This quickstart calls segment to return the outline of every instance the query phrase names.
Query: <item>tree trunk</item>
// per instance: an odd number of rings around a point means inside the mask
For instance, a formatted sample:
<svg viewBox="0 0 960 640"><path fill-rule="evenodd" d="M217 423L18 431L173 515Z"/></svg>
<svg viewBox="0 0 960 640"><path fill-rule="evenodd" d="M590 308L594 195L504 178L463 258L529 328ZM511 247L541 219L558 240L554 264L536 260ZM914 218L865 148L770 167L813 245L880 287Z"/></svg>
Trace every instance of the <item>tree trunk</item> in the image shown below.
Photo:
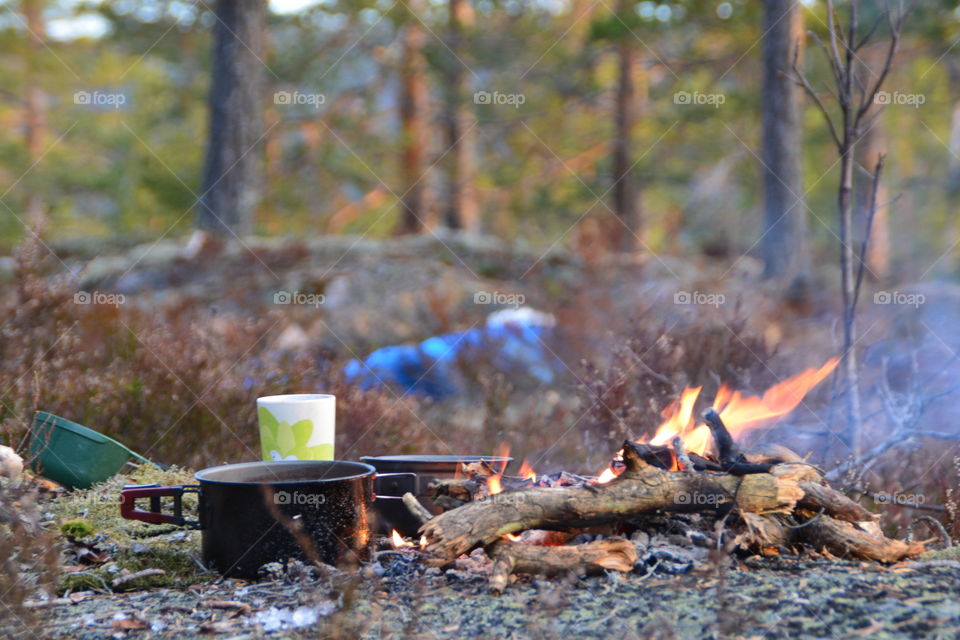
<svg viewBox="0 0 960 640"><path fill-rule="evenodd" d="M616 102L615 131L612 145L613 167L613 210L619 221L611 225L610 247L620 251L631 251L636 249L640 228L638 194L632 171L633 157L633 149L632 138L637 119L637 103L635 83L636 61L636 52L631 36L626 36L617 46L619 74Z"/></svg>
<svg viewBox="0 0 960 640"><path fill-rule="evenodd" d="M27 43L25 65L28 79L24 108L25 130L25 139L30 165L38 162L44 152L46 93L38 81L41 75L36 68L37 59L43 54L43 41L45 30L42 18L43 0L22 0L22 10L27 29L26 39ZM38 188L30 188L26 205L26 219L30 227L38 232L46 225L46 216L44 199Z"/></svg>
<svg viewBox="0 0 960 640"><path fill-rule="evenodd" d="M449 33L448 44L454 55L450 56L447 81L447 140L449 161L448 182L448 201L444 219L449 228L477 231L479 223L475 189L475 165L473 137L474 123L471 110L467 107L466 97L469 93L466 70L461 60L464 54L464 27L468 25L472 17L470 6L465 0L449 0Z"/></svg>
<svg viewBox="0 0 960 640"><path fill-rule="evenodd" d="M425 38L423 26L417 18L419 2L408 2L406 20L402 27L402 56L400 74L399 112L401 125L401 173L403 177L403 190L401 194L401 215L398 233L419 233L426 229L427 190L424 183L425 169L426 124L427 90L422 49Z"/></svg>
<svg viewBox="0 0 960 640"><path fill-rule="evenodd" d="M949 158L947 184L945 193L949 219L949 226L944 250L952 246L954 239L960 232L960 211L957 211L957 203L960 196L960 63L955 56L948 56L946 62L948 74L948 85L950 100L952 106L950 132L948 144ZM957 265L957 258L955 252L950 249L944 259L944 267L950 271L956 270Z"/></svg>
<svg viewBox="0 0 960 640"><path fill-rule="evenodd" d="M764 0L763 79L761 99L762 121L762 180L764 199L764 220L761 243L765 277L796 277L804 275L808 268L807 245L807 219L802 190L799 90L789 76L795 48L800 45L803 26L799 3L795 0Z"/></svg>
<svg viewBox="0 0 960 640"><path fill-rule="evenodd" d="M869 174L873 173L880 155L884 153L887 145L882 116L873 121L871 128L862 132L857 144L855 158L860 170L855 171L854 184L856 201L855 222L860 233L856 234L858 247L862 239L871 204L872 180ZM881 282L889 276L891 245L888 218L888 208L884 206L888 199L886 189L881 182L877 188L877 200L878 207L874 215L867 251L865 276ZM866 80L874 80L880 73L884 63L886 51L882 45L875 45L863 49L859 55L863 66L868 67L861 73Z"/></svg>
<svg viewBox="0 0 960 640"><path fill-rule="evenodd" d="M885 188L882 182L877 186L877 209L874 215L865 261L867 268L864 275L883 282L889 275L891 246L888 219L888 207L884 206L888 199ZM863 134L857 144L857 165L870 174L874 171L880 156L885 152L886 140L881 118L876 120L870 129ZM862 238L871 205L872 179L862 171L857 171L854 182L856 197L856 212L855 219Z"/></svg>
<svg viewBox="0 0 960 640"><path fill-rule="evenodd" d="M855 263L854 240L852 236L853 208L852 196L853 188L853 173L855 149L855 133L845 126L844 140L844 148L841 152L841 180L838 195L838 204L840 216L840 252L844 339L843 344L843 366L847 388L847 423L845 440L853 456L858 457L862 451L861 434L861 413L859 387L859 374L855 347L856 341L856 328L853 302L855 282Z"/></svg>
<svg viewBox="0 0 960 640"><path fill-rule="evenodd" d="M260 138L263 130L262 80L263 64L260 59L264 14L264 0L217 0L214 11L217 18L214 28L212 75L208 101L210 116L198 225L216 234L245 235L253 232L255 211L260 196L261 178Z"/></svg>

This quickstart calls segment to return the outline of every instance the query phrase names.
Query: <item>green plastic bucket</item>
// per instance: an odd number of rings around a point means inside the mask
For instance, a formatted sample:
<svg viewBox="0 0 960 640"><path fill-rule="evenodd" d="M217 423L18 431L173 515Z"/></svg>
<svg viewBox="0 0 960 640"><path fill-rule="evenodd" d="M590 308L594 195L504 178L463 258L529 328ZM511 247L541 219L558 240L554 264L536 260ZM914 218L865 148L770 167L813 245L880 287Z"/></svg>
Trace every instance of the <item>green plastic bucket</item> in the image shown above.
<svg viewBox="0 0 960 640"><path fill-rule="evenodd" d="M114 475L132 458L148 464L153 463L130 450L122 444L98 432L53 414L41 411L36 414L32 428L29 449L32 470L68 488L85 489Z"/></svg>

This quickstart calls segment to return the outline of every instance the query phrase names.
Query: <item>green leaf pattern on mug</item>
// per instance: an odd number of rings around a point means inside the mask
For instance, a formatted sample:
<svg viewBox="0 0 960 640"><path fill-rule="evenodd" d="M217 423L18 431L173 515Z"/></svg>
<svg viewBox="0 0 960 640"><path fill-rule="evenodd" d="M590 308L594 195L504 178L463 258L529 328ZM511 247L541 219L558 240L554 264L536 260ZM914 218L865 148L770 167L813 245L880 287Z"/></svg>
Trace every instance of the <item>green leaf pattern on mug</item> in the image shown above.
<svg viewBox="0 0 960 640"><path fill-rule="evenodd" d="M328 460L333 458L334 448L332 442L310 447L307 446L313 431L313 422L306 419L298 421L292 425L286 422L279 422L271 412L264 407L258 407L258 413L261 430L261 442L264 459L272 461L293 460Z"/></svg>

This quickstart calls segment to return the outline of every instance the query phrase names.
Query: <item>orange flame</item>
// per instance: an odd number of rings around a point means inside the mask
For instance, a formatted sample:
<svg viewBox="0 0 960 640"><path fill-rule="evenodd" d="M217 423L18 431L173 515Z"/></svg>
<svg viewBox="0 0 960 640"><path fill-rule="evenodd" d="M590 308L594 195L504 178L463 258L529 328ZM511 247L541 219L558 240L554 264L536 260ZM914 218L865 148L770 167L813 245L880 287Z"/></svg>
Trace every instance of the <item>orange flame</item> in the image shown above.
<svg viewBox="0 0 960 640"><path fill-rule="evenodd" d="M664 412L665 419L649 443L655 445L665 445L670 443L673 438L684 433L693 427L693 409L702 387L687 388L682 392L680 400L671 404Z"/></svg>
<svg viewBox="0 0 960 640"><path fill-rule="evenodd" d="M746 397L737 391L731 392L727 387L721 387L714 402L714 406L720 413L721 418L734 438L784 415L794 410L802 401L806 394L827 377L837 366L840 358L832 358L819 369L811 368L768 389L760 398L752 396Z"/></svg>
<svg viewBox="0 0 960 640"><path fill-rule="evenodd" d="M505 442L501 442L497 447L494 455L498 457L508 458L510 453L510 445ZM508 462L505 460L499 463L499 468L496 472L502 476L507 466Z"/></svg>
<svg viewBox="0 0 960 640"><path fill-rule="evenodd" d="M721 418L733 437L738 439L755 428L771 422L793 411L813 388L827 377L837 366L839 358L834 357L819 368L810 368L771 387L761 397L746 396L723 385L719 389L712 404L720 413ZM696 420L693 411L702 387L686 388L678 399L663 412L664 421L649 441L650 445L669 445L675 437L680 437L686 451L704 456L712 440L709 428ZM597 479L598 484L608 482L619 475L613 468L606 468Z"/></svg>
<svg viewBox="0 0 960 640"><path fill-rule="evenodd" d="M518 475L524 478L535 482L537 479L537 474L529 463L527 459L524 459L521 465L519 470Z"/></svg>
<svg viewBox="0 0 960 640"><path fill-rule="evenodd" d="M722 384L712 404L720 413L721 418L733 437L738 438L755 428L768 423L793 411L810 391L833 371L839 362L839 358L832 358L821 367L808 369L769 388L762 397L746 396ZM665 413L666 419L649 442L656 445L669 444L674 437L680 436L687 451L701 455L705 453L711 441L709 428L702 423L695 426L693 408L701 387L684 390L679 401L670 406Z"/></svg>
<svg viewBox="0 0 960 640"><path fill-rule="evenodd" d="M395 530L393 530L391 536L392 545L396 549L406 548L415 546L412 543L407 541Z"/></svg>
<svg viewBox="0 0 960 640"><path fill-rule="evenodd" d="M492 475L487 477L487 486L489 495L494 495L502 492L501 475L497 474L498 475Z"/></svg>

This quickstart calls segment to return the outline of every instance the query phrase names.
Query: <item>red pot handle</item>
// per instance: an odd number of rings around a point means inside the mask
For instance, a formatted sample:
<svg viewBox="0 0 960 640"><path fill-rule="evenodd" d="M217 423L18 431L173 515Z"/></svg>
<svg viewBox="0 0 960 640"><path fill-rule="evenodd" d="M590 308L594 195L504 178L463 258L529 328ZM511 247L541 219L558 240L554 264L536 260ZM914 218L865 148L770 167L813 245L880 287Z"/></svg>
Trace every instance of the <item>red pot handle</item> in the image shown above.
<svg viewBox="0 0 960 640"><path fill-rule="evenodd" d="M121 493L120 511L122 518L141 521L153 524L169 524L199 528L199 521L184 519L182 512L182 497L184 493L199 493L200 485L188 485L169 487L163 487L156 485L133 485L124 487ZM172 497L174 501L173 513L162 513L161 497ZM150 510L144 510L136 508L136 499L150 498Z"/></svg>

